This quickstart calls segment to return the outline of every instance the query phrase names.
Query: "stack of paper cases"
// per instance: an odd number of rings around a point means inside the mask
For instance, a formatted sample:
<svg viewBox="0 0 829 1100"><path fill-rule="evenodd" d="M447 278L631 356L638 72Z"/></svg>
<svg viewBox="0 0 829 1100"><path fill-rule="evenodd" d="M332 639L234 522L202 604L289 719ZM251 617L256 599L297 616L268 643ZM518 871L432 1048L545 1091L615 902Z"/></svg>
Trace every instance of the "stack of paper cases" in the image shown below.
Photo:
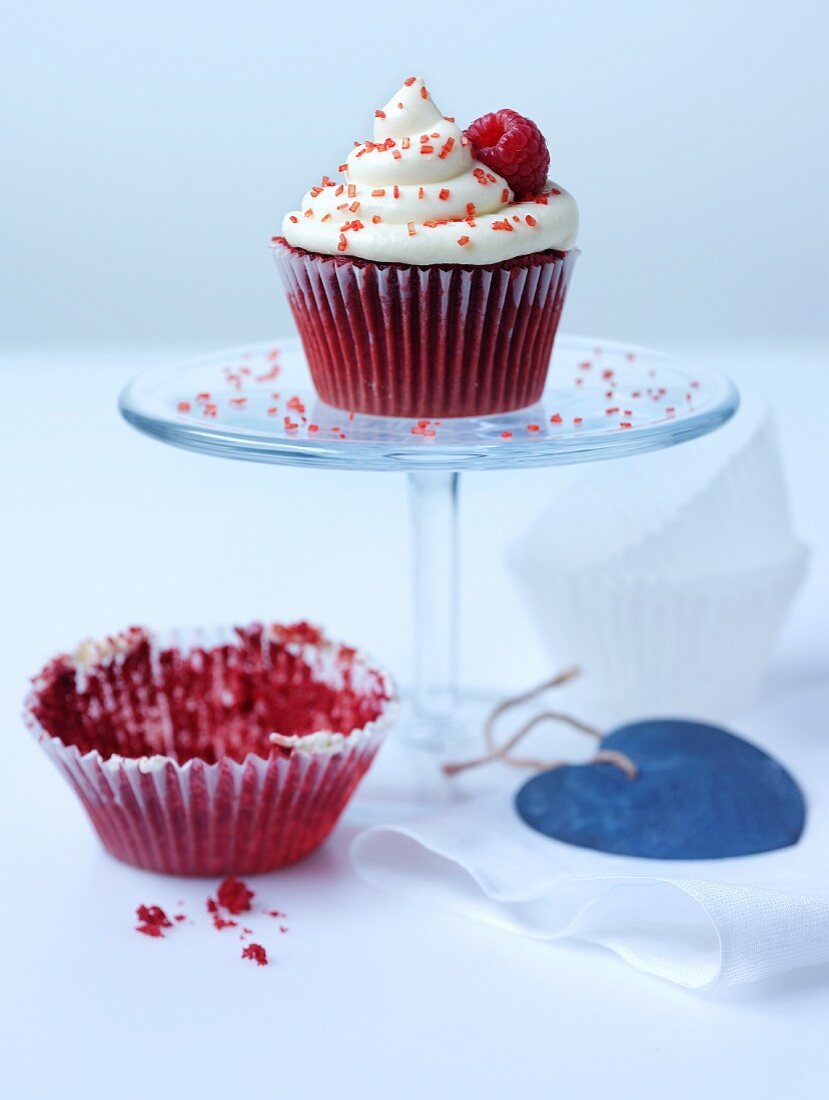
<svg viewBox="0 0 829 1100"><path fill-rule="evenodd" d="M513 548L509 558L555 667L576 663L582 667L591 696L615 710L638 716L660 713L724 719L740 712L755 695L788 609L807 568L808 551L793 533L783 472L772 419L765 405L748 401L728 425L707 437L656 453L598 465L552 503Z"/></svg>

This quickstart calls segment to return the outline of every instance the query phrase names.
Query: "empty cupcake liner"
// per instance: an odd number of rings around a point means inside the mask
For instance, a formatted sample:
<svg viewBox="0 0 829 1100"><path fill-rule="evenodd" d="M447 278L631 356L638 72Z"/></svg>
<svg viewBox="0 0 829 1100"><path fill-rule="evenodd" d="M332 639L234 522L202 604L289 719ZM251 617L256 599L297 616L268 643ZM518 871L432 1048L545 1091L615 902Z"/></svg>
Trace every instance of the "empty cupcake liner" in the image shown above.
<svg viewBox="0 0 829 1100"><path fill-rule="evenodd" d="M795 546L783 468L773 420L763 402L744 400L738 414L727 426L701 439L657 453L628 458L592 469L556 498L516 543L516 553L540 563L554 558L556 571L581 570L590 566L614 564L617 568L647 576L665 572L669 577L715 571L736 561L746 568L778 559L782 552Z"/></svg>
<svg viewBox="0 0 829 1100"><path fill-rule="evenodd" d="M552 661L583 666L586 687L598 701L631 717L664 712L724 720L749 705L757 690L789 606L805 574L810 554L793 533L781 460L771 417L763 404L748 401L731 424L704 439L653 455L595 468L554 501L512 548L509 560Z"/></svg>
<svg viewBox="0 0 829 1100"><path fill-rule="evenodd" d="M554 576L538 573L517 562L515 571L554 667L576 664L585 672L585 691L623 718L672 713L722 721L743 711L754 698L788 610L806 571L809 554L800 544L777 560L755 569L669 580L627 576L613 570L591 570Z"/></svg>
<svg viewBox="0 0 829 1100"><path fill-rule="evenodd" d="M185 875L251 874L275 869L300 860L325 841L373 759L396 712L396 696L388 675L355 650L330 641L308 624L176 632L157 637L139 627L55 659L34 679L24 715L36 738L78 795L105 847L117 858L145 869Z"/></svg>
<svg viewBox="0 0 829 1100"><path fill-rule="evenodd" d="M509 411L536 403L543 391L554 340L577 250L566 252L545 251L486 266L379 264L357 258L311 254L277 239L274 250L319 397L328 404L359 413L407 417L461 417Z"/></svg>

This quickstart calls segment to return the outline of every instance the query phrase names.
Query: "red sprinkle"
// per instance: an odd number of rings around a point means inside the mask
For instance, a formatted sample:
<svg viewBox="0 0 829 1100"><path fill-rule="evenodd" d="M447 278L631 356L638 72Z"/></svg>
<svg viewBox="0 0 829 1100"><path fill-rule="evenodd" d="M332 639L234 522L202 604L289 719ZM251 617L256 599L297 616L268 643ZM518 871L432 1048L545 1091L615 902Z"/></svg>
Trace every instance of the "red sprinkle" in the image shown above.
<svg viewBox="0 0 829 1100"><path fill-rule="evenodd" d="M252 943L243 948L241 956L244 959L249 959L255 962L259 966L264 966L268 965L268 960L265 948L258 944Z"/></svg>
<svg viewBox="0 0 829 1100"><path fill-rule="evenodd" d="M562 423L562 417L559 413L554 413L550 418L551 423L558 424Z"/></svg>
<svg viewBox="0 0 829 1100"><path fill-rule="evenodd" d="M410 87L416 82L416 77L413 76L408 78L404 82L405 87Z"/></svg>
<svg viewBox="0 0 829 1100"><path fill-rule="evenodd" d="M513 434L511 431L506 430L501 432L501 438L505 439L512 438Z"/></svg>
<svg viewBox="0 0 829 1100"><path fill-rule="evenodd" d="M384 111L378 108L375 112L375 117L381 119L385 119L386 115Z"/></svg>
<svg viewBox="0 0 829 1100"><path fill-rule="evenodd" d="M465 246L470 242L470 237L466 235L463 235L457 239L457 244L461 246Z"/></svg>
<svg viewBox="0 0 829 1100"><path fill-rule="evenodd" d="M191 406L189 402L185 401L180 401L177 406L178 411L183 412L187 412L191 410Z"/></svg>

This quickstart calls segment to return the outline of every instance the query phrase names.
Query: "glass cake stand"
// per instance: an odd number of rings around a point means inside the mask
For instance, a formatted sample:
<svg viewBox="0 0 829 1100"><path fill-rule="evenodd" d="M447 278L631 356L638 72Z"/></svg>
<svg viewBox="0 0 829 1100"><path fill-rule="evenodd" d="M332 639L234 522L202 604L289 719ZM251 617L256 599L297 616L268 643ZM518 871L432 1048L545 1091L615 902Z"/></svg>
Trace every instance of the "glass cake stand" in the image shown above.
<svg viewBox="0 0 829 1100"><path fill-rule="evenodd" d="M404 725L410 742L448 752L469 729L458 689L458 599L457 506L460 473L471 470L504 469L590 462L660 449L705 435L726 422L739 407L736 387L724 376L646 349L591 339L560 337L556 344L546 390L539 404L508 414L460 419L420 420L364 416L326 406L316 397L299 341L289 340L234 348L142 374L121 393L120 410L130 425L160 440L186 449L233 459L321 468L407 473L409 486L414 557L415 684Z"/></svg>

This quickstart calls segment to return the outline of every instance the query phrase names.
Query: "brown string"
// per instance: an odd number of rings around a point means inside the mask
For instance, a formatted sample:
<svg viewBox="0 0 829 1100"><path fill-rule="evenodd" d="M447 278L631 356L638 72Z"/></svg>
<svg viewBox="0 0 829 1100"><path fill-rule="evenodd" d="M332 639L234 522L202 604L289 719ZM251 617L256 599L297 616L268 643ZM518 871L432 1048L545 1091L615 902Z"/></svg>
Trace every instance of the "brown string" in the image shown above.
<svg viewBox="0 0 829 1100"><path fill-rule="evenodd" d="M564 766L570 762L564 759L546 760L510 756L511 752L529 732L545 721L562 722L601 742L602 734L600 730L572 716L556 711L543 711L528 720L500 746L495 743L494 728L497 720L508 711L533 699L551 689L565 684L580 674L580 669L571 668L525 692L506 698L492 710L485 722L483 729L486 753L463 762L443 764L442 769L445 775L452 776L466 770L498 759L513 766L538 770L550 770ZM633 762L624 754L615 750L599 749L589 763L606 763L618 767L631 779L637 778L638 770Z"/></svg>

